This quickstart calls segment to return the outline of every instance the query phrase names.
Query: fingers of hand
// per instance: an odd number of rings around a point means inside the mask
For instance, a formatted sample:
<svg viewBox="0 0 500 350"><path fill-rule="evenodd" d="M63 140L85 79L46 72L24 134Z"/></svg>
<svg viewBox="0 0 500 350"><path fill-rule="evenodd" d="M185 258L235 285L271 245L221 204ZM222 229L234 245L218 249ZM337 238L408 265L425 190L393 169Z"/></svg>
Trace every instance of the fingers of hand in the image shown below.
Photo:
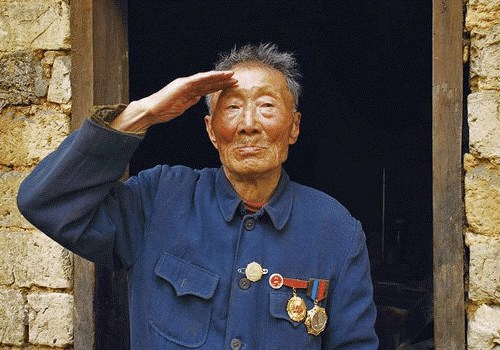
<svg viewBox="0 0 500 350"><path fill-rule="evenodd" d="M167 121L181 114L188 108L197 103L203 96L228 87L237 83L236 79L232 78L233 72L229 71L211 71L196 74L188 77L178 78L167 85L164 88L142 100L150 114L156 120Z"/></svg>
<svg viewBox="0 0 500 350"><path fill-rule="evenodd" d="M232 78L233 72L231 71L211 71L209 72L199 73L192 76L186 78L186 87L189 94L193 96L203 96L210 93L226 88L237 83L236 79Z"/></svg>

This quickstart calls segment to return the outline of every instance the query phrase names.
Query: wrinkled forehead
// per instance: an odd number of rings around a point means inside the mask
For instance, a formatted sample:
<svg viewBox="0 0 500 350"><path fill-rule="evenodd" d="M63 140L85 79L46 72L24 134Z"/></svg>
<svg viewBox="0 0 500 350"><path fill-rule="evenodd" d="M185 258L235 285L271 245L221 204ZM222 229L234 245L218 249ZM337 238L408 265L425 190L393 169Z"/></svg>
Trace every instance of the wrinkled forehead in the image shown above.
<svg viewBox="0 0 500 350"><path fill-rule="evenodd" d="M221 96L227 96L233 94L238 94L244 92L250 92L272 94L277 98L281 98L288 104L294 104L293 96L286 82L285 76L279 71L269 66L255 62L238 63L230 68L234 73L233 77L238 80L238 83L225 89L212 94L211 105L212 109L216 107L217 102Z"/></svg>

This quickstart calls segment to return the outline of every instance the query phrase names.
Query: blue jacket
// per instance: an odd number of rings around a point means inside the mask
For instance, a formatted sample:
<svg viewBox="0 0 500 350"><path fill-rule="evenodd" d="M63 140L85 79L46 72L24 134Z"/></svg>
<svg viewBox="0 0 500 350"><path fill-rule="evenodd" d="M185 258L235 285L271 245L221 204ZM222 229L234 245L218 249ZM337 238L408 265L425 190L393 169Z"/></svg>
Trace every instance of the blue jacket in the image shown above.
<svg viewBox="0 0 500 350"><path fill-rule="evenodd" d="M123 183L118 181L142 138L113 131L87 120L80 130L69 136L56 151L45 158L23 182L18 195L19 208L26 218L53 239L74 252L94 262L127 270L132 349L371 349L376 349L378 341L374 331L376 314L365 237L360 224L336 200L321 192L292 182L284 171L275 194L265 206L255 214L248 213L221 169L194 170L183 166L156 166ZM272 273L278 273L285 277L306 280L313 278L329 280L328 295L318 304L326 309L328 317L326 329L318 336L308 334L304 322L291 321L285 307L292 294L292 289L285 286L274 290L267 281ZM258 281L250 282L241 271L251 262L256 262L269 272ZM297 295L304 299L308 310L315 305L304 289L297 289Z"/></svg>

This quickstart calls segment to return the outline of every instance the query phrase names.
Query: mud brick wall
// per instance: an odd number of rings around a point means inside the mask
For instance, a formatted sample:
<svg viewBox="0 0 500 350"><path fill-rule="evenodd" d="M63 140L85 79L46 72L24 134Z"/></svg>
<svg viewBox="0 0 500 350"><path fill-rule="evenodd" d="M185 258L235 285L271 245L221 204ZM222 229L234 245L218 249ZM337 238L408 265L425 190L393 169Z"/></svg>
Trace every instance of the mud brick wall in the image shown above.
<svg viewBox="0 0 500 350"><path fill-rule="evenodd" d="M71 68L70 45L69 1L43 0L0 0L0 350L13 349L71 349L73 344L73 321L72 254L53 242L27 222L18 211L16 204L16 192L21 181L41 159L56 147L69 132L71 104L70 72Z"/></svg>
<svg viewBox="0 0 500 350"><path fill-rule="evenodd" d="M469 249L469 269L467 315L468 325L467 334L469 350L500 349L500 0L469 0L466 9L466 29L470 34L470 84L471 92L467 99L467 114L469 130L469 153L464 156L465 178L465 203L467 224L466 243Z"/></svg>

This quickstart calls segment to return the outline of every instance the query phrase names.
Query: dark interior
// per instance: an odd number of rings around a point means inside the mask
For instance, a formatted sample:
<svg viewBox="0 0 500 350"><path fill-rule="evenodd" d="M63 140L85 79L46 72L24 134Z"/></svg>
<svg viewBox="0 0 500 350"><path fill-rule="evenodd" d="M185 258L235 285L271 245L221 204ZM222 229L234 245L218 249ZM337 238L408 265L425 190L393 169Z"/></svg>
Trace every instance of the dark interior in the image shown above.
<svg viewBox="0 0 500 350"><path fill-rule="evenodd" d="M173 79L212 69L219 52L249 43L273 42L282 50L294 52L301 66L303 93L299 106L302 116L301 133L298 143L292 147L285 168L293 180L322 190L338 199L362 222L367 238L372 265L376 301L379 311L377 329L381 342L380 349L394 349L402 343L415 343L432 338L432 174L432 106L431 38L432 32L432 2L410 0L388 1L204 1L194 0L172 1L149 1L129 0L130 101L155 92ZM207 109L200 103L172 122L151 128L130 164L131 175L160 163L186 165L196 168L219 166L218 155L206 136L203 119Z"/></svg>

